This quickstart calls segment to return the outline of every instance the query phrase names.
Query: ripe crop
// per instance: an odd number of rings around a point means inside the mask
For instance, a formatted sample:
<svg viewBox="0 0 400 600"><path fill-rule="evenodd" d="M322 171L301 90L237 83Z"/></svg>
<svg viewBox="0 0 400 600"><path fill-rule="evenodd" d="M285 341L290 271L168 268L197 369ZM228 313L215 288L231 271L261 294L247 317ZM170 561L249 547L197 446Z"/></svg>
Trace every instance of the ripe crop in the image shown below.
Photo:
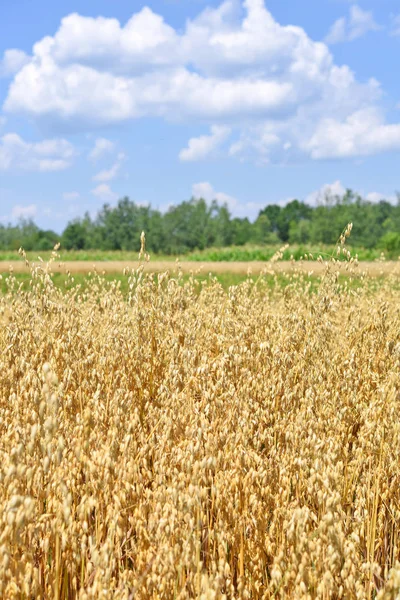
<svg viewBox="0 0 400 600"><path fill-rule="evenodd" d="M332 260L316 289L311 290L307 276L293 271L289 286L266 285L267 274L224 291L215 278L200 284L194 276L185 282L179 275L145 275L145 264L129 274L129 296L93 273L84 290L72 285L65 293L54 287L45 265L33 268L30 289L23 292L10 276L8 294L0 300L0 594L1 598L164 599L396 598L400 591L400 420L400 359L399 292L389 276L379 285L339 283L336 263Z"/></svg>

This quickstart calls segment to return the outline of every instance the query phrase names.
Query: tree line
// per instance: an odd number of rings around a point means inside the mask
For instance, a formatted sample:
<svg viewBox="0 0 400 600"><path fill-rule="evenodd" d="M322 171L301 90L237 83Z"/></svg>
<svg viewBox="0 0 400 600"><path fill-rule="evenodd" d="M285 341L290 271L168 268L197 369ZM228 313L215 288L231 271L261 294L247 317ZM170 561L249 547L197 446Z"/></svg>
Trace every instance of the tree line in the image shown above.
<svg viewBox="0 0 400 600"><path fill-rule="evenodd" d="M385 200L372 203L349 189L343 197L327 196L314 207L296 199L283 206L271 203L262 209L253 223L247 218L232 217L227 206L216 201L208 203L203 199L192 199L171 207L164 214L150 206L140 206L126 197L113 206L105 204L94 218L87 214L68 223L61 235L49 230L43 230L30 220L22 220L16 225L0 225L0 250L16 250L21 246L28 250L49 250L59 241L63 250L86 250L91 249L136 251L140 245L140 233L145 230L147 247L150 252L164 254L182 254L211 247L241 246L245 244L274 245L282 243L315 245L322 244L333 245L348 222L354 223L351 239L352 245L367 248L381 248L392 254L400 251L400 195L396 204L392 204Z"/></svg>

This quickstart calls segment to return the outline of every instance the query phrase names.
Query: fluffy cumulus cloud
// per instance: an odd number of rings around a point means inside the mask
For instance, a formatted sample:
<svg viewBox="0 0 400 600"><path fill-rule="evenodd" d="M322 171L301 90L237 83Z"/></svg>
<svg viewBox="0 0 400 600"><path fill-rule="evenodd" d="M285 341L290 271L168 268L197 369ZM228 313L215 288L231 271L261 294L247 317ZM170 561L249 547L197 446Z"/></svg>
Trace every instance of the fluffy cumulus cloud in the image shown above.
<svg viewBox="0 0 400 600"><path fill-rule="evenodd" d="M221 204L227 204L230 209L237 207L238 202L236 198L225 193L216 191L212 185L208 182L201 182L193 184L192 189L192 194L193 198L203 199L210 203L214 200L216 200Z"/></svg>
<svg viewBox="0 0 400 600"><path fill-rule="evenodd" d="M29 56L24 52L18 49L10 49L5 51L3 57L0 61L0 77L9 77L20 71L22 67L26 65L30 60Z"/></svg>
<svg viewBox="0 0 400 600"><path fill-rule="evenodd" d="M326 43L330 44L334 44L343 42L356 40L371 31L376 31L380 29L380 27L375 21L372 12L364 10L356 5L350 7L349 16L340 18L334 23L325 39Z"/></svg>
<svg viewBox="0 0 400 600"><path fill-rule="evenodd" d="M0 171L20 170L35 171L43 172L64 170L70 166L75 153L74 148L71 143L63 139L50 139L35 143L26 142L18 135L14 133L10 133L0 137Z"/></svg>
<svg viewBox="0 0 400 600"><path fill-rule="evenodd" d="M120 163L116 162L109 168L111 169L106 169L99 172L95 175L93 177L93 181L99 182L103 182L110 181L116 177L120 169Z"/></svg>
<svg viewBox="0 0 400 600"><path fill-rule="evenodd" d="M199 182L192 185L192 197L196 199L204 199L207 203L211 203L213 200L217 200L220 205L226 204L231 214L238 217L250 217L252 220L256 218L260 210L265 207L265 202L241 202L235 197L221 191L217 191L210 182L205 181L203 182Z"/></svg>
<svg viewBox="0 0 400 600"><path fill-rule="evenodd" d="M346 189L341 182L339 180L335 181L335 182L321 186L322 187L308 194L304 200L308 205L314 206L325 203L327 199L328 200L339 198L341 198L346 194Z"/></svg>
<svg viewBox="0 0 400 600"><path fill-rule="evenodd" d="M223 126L212 125L210 135L205 135L190 139L188 143L188 148L182 149L179 155L180 160L185 161L196 161L207 157L223 143L228 137L230 132L230 128Z"/></svg>
<svg viewBox="0 0 400 600"><path fill-rule="evenodd" d="M180 35L164 22L161 17L145 7L122 27L116 19L82 17L75 13L63 19L60 28L54 37L46 37L34 46L32 61L17 74L11 86L5 105L6 110L22 112L51 120L85 122L93 125L116 122L130 118L152 115L174 118L178 115L208 119L235 117L253 112L260 115L282 111L294 102L292 82L260 75L254 78L254 62L263 62L264 48L258 47L265 34L256 22L258 13L264 18L266 28L273 25L273 20L260 1L248 0L245 4L249 17L243 22L231 23L231 14L237 4L236 0L230 0L215 10L207 10L187 26L187 30ZM252 42L254 25L257 29L258 43ZM273 52L278 54L285 40Z"/></svg>
<svg viewBox="0 0 400 600"><path fill-rule="evenodd" d="M115 145L112 141L105 138L96 138L95 142L93 147L89 153L88 158L92 161L96 161L114 150Z"/></svg>
<svg viewBox="0 0 400 600"><path fill-rule="evenodd" d="M93 176L93 181L98 182L107 182L115 179L118 175L121 169L122 164L126 157L124 153L120 152L117 156L116 160L112 166L108 169L102 170Z"/></svg>
<svg viewBox="0 0 400 600"><path fill-rule="evenodd" d="M114 192L112 190L108 184L103 183L101 184L100 184L91 191L92 194L101 200L105 202L109 201L113 201L117 199L117 194Z"/></svg>
<svg viewBox="0 0 400 600"><path fill-rule="evenodd" d="M400 150L400 124L386 124L380 112L374 108L367 108L353 112L345 119L340 121L334 118L326 118L321 120L314 133L304 146L310 153L313 158L346 158L354 156L365 156L380 152L392 150Z"/></svg>
<svg viewBox="0 0 400 600"><path fill-rule="evenodd" d="M377 203L381 201L385 201L389 202L393 204L397 203L399 197L395 194L387 194L379 192L373 191L368 193L367 193L365 197L368 201L375 203Z"/></svg>
<svg viewBox="0 0 400 600"><path fill-rule="evenodd" d="M180 154L181 160L197 160L212 155L231 135L226 154L241 160L274 161L291 161L308 156L314 159L355 156L366 153L359 139L362 135L359 117L363 115L373 121L374 128L369 133L368 154L396 148L400 137L399 125L386 123L384 114L379 112L382 92L377 81L358 82L349 66L337 66L326 43L312 40L300 26L281 26L267 9L263 0L225 0L220 6L207 8L188 22L182 31L177 31L148 7L134 14L124 25L115 19L85 17L75 13L65 17L55 35L43 38L34 45L31 58L19 68L10 85L4 107L6 112L24 114L49 127L62 127L85 131L143 117L158 117L173 122L180 121L204 126L204 135L190 140ZM336 42L342 34L348 39L354 39L377 27L371 15L356 6L351 6L349 17L336 27ZM107 151L107 143L100 137L90 156L93 161ZM350 144L334 136L332 126L350 134Z"/></svg>
<svg viewBox="0 0 400 600"><path fill-rule="evenodd" d="M36 204L24 205L26 206L18 205L14 205L11 209L10 213L6 215L0 215L0 222L5 224L22 220L27 220L34 219L37 215L38 212Z"/></svg>
<svg viewBox="0 0 400 600"><path fill-rule="evenodd" d="M304 202L311 206L315 206L329 202L335 201L335 199L344 197L347 190L340 180L333 181L335 182L322 185L320 188L310 193L304 198ZM384 200L394 204L397 200L397 196L392 194L386 194L374 191L367 193L361 191L357 192L364 198L370 202L377 203ZM282 207L292 200L292 198L281 202Z"/></svg>

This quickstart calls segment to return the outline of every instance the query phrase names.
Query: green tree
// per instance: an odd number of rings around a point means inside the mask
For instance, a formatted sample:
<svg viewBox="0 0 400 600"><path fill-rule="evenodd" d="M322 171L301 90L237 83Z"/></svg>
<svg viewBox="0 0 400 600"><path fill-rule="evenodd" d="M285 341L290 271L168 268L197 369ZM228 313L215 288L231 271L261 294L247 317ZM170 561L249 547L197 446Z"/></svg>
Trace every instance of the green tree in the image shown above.
<svg viewBox="0 0 400 600"><path fill-rule="evenodd" d="M211 220L213 228L212 245L219 247L224 247L232 245L233 235L231 216L228 207L225 203L221 207L215 199L211 205Z"/></svg>
<svg viewBox="0 0 400 600"><path fill-rule="evenodd" d="M248 218L234 218L232 221L233 236L232 238L233 244L239 246L243 245L247 243L251 240L252 230L252 225Z"/></svg>
<svg viewBox="0 0 400 600"><path fill-rule="evenodd" d="M303 219L298 222L292 221L289 225L289 242L292 244L305 244L310 241L311 233L311 221Z"/></svg>
<svg viewBox="0 0 400 600"><path fill-rule="evenodd" d="M61 242L61 247L67 250L81 250L87 247L87 232L84 224L81 219L77 218L68 224L65 229L62 235Z"/></svg>
<svg viewBox="0 0 400 600"><path fill-rule="evenodd" d="M270 204L263 209L259 212L259 216L264 215L269 219L271 226L271 230L276 233L278 233L278 224L279 218L281 211L281 206L274 204Z"/></svg>
<svg viewBox="0 0 400 600"><path fill-rule="evenodd" d="M400 254L400 233L390 231L383 235L379 243L380 247L388 252L390 258L397 258Z"/></svg>
<svg viewBox="0 0 400 600"><path fill-rule="evenodd" d="M272 231L271 224L270 220L266 214L260 214L254 223L253 226L252 236L251 240L258 244L266 244L270 241Z"/></svg>
<svg viewBox="0 0 400 600"><path fill-rule="evenodd" d="M311 207L310 207L304 203L297 200L293 200L284 206L280 212L277 221L278 233L281 240L285 242L289 240L289 230L291 222L297 223L303 219L307 220L311 217L312 211Z"/></svg>

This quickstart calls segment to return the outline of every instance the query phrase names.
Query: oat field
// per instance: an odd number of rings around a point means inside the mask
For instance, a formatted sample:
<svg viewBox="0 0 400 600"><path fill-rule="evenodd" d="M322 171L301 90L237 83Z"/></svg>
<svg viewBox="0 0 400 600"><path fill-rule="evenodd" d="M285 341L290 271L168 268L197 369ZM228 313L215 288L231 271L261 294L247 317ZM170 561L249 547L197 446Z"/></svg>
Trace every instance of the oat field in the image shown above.
<svg viewBox="0 0 400 600"><path fill-rule="evenodd" d="M306 272L293 270L289 285L268 287L262 275L225 291L214 277L201 283L194 277L146 274L141 266L129 272L129 295L95 275L81 293L78 286L62 292L52 284L47 265L33 268L29 291L19 290L17 280L9 279L9 292L0 299L0 597L8 599L277 599L396 599L400 593L400 305L398 275L388 276L376 286L367 278L352 286L354 263L349 261L349 279L339 284L337 264L326 264L316 289L311 290Z"/></svg>
<svg viewBox="0 0 400 600"><path fill-rule="evenodd" d="M227 273L245 275L250 271L257 275L266 270L270 270L269 262L263 261L237 261L199 262L181 260L177 261L151 260L145 267L145 272L159 274L167 272L173 273L180 270L184 273L223 275ZM55 261L51 263L51 272L64 274L71 273L72 275L87 274L95 270L101 274L121 274L124 270L137 268L137 261L128 260L110 261L75 261L68 260L66 261ZM396 272L400 274L400 261L365 261L359 262L358 272L364 272L372 277L378 277L382 275L390 275ZM319 277L325 273L325 260L319 262L311 255L305 260L295 262L296 271L307 274L311 272ZM0 261L0 273L6 274L11 270L16 274L30 274L31 264L27 265L24 261L10 260L8 261ZM293 262L280 260L274 263L274 272L281 273L289 273L293 268ZM347 262L342 261L336 265L341 273L346 273L349 266ZM40 261L36 259L36 264L40 265Z"/></svg>

